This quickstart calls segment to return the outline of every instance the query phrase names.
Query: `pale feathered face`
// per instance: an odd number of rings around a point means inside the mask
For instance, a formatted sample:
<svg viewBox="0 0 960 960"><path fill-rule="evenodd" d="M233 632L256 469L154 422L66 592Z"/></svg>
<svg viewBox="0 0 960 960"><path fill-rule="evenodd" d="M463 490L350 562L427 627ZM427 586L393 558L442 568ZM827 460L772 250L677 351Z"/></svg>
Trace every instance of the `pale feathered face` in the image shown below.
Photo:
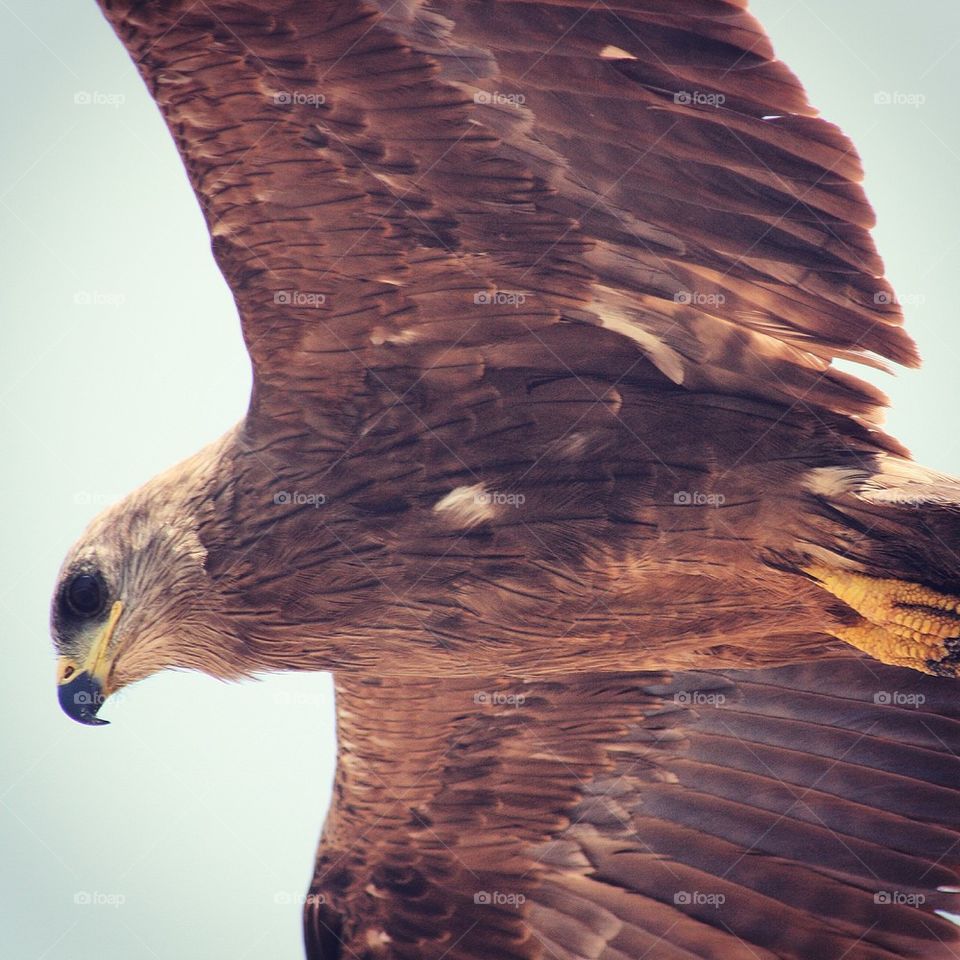
<svg viewBox="0 0 960 960"><path fill-rule="evenodd" d="M59 574L51 609L51 630L58 657L57 680L60 703L69 716L86 723L100 723L95 713L105 698L127 684L169 667L197 669L219 676L236 676L236 669L217 654L230 648L231 637L219 612L218 597L205 570L206 552L198 534L197 514L198 493L205 475L194 458L104 511L90 525L68 555Z"/></svg>

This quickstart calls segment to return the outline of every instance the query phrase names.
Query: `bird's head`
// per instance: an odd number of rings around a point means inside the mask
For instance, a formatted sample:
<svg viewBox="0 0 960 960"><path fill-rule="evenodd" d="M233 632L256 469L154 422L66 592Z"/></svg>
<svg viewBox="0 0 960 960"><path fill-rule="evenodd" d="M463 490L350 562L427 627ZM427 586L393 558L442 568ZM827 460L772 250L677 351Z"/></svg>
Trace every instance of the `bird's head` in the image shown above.
<svg viewBox="0 0 960 960"><path fill-rule="evenodd" d="M66 556L58 577L51 608L51 629L57 656L57 680L60 705L71 718L87 724L105 723L96 716L103 699L130 683L166 668L198 669L224 677L237 673L229 666L230 635L220 614L217 594L205 568L207 551L200 538L209 470L204 468L215 451L210 448L156 479L97 516Z"/></svg>

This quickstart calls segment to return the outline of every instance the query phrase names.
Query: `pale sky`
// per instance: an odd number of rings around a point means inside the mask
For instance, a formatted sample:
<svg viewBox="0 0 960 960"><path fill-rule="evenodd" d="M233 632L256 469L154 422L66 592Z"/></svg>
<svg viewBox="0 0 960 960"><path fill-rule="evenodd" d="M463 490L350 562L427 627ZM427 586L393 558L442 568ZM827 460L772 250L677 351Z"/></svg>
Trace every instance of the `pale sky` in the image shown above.
<svg viewBox="0 0 960 960"><path fill-rule="evenodd" d="M2 245L0 407L5 455L0 595L6 656L0 773L0 954L22 960L193 960L300 957L300 907L327 803L335 751L329 679L322 675L276 676L260 683L225 685L197 675L165 674L132 687L103 707L111 727L82 728L59 713L46 615L55 575L65 551L100 507L216 437L244 413L250 373L231 298L211 258L205 230L168 133L127 57L91 0L0 0L0 84L4 149L0 156L0 241ZM952 0L755 0L753 7L821 110L850 134L864 158L869 193L879 215L878 242L926 362L921 372L877 379L895 401L888 425L926 465L960 475L960 437L956 428L960 331L955 312L960 252L960 108L960 7Z"/></svg>

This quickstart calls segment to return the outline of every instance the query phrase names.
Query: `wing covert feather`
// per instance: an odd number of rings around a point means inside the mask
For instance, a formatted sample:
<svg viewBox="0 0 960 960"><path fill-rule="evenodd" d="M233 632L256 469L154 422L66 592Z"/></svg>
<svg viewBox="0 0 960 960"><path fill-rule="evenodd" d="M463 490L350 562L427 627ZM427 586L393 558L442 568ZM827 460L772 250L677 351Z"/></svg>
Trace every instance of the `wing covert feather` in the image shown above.
<svg viewBox="0 0 960 960"><path fill-rule="evenodd" d="M346 402L383 368L477 356L555 324L573 326L578 346L563 362L600 347L593 331L605 325L653 360L665 376L690 387L803 401L868 418L882 395L829 365L833 357L914 364L916 355L868 231L873 221L856 152L837 127L817 118L795 76L775 57L763 30L741 3L713 0L592 4L588 0L376 3L278 0L269 3L101 0L170 125L211 231L215 256L234 292L260 386Z"/></svg>

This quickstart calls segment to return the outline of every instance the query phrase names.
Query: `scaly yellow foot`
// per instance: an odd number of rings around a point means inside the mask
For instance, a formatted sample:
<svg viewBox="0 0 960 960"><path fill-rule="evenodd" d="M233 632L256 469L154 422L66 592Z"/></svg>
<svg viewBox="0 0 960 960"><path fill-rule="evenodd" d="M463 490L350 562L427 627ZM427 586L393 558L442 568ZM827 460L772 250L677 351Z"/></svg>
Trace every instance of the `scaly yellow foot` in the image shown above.
<svg viewBox="0 0 960 960"><path fill-rule="evenodd" d="M941 675L956 676L960 673L960 598L940 593L923 585L902 580L878 578L820 565L812 565L804 570L832 594L860 614L861 618L857 623L832 629L832 634L883 662Z"/></svg>

